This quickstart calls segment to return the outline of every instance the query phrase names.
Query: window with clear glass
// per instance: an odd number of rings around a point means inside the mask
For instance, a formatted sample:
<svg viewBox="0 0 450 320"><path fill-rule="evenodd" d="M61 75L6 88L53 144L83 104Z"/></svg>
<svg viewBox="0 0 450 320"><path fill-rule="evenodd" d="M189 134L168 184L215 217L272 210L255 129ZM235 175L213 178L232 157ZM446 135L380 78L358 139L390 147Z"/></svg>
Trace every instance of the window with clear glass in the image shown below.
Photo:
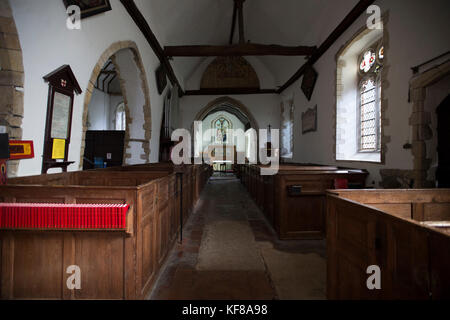
<svg viewBox="0 0 450 320"><path fill-rule="evenodd" d="M117 106L115 114L115 130L120 131L126 131L126 118L125 105L126 104L122 103Z"/></svg>

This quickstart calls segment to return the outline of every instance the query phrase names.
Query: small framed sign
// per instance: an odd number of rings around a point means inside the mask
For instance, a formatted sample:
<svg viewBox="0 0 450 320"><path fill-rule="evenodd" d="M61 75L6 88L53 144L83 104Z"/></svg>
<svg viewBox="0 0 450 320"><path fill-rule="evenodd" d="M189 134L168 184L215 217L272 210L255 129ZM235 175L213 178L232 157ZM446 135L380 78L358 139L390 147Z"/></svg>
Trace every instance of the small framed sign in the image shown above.
<svg viewBox="0 0 450 320"><path fill-rule="evenodd" d="M81 17L82 19L95 15L105 12L109 11L112 9L109 0L63 0L64 3L66 7L67 8L72 5L76 5L76 6L80 7L81 13Z"/></svg>
<svg viewBox="0 0 450 320"><path fill-rule="evenodd" d="M26 141L10 140L9 143L10 156L10 160L30 159L34 158L34 146L33 141Z"/></svg>
<svg viewBox="0 0 450 320"><path fill-rule="evenodd" d="M309 132L313 132L317 131L317 106L313 107L315 108L311 108L306 111L307 112L302 113L302 133L304 134Z"/></svg>

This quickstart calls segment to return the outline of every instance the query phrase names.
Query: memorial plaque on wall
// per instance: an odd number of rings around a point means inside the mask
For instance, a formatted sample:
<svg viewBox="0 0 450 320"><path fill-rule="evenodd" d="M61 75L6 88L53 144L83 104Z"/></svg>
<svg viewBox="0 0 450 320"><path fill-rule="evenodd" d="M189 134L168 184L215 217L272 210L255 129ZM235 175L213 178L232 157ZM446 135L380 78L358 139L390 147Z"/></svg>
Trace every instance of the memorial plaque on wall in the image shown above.
<svg viewBox="0 0 450 320"><path fill-rule="evenodd" d="M317 106L313 107L315 108L311 108L306 111L307 112L302 113L302 133L305 134L305 133L317 131Z"/></svg>

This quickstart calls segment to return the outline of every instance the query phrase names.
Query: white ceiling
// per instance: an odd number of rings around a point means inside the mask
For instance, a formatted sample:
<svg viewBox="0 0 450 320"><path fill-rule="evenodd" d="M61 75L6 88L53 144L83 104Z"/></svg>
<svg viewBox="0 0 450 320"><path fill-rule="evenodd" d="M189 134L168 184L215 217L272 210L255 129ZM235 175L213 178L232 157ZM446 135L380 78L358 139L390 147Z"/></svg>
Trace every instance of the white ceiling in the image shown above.
<svg viewBox="0 0 450 320"><path fill-rule="evenodd" d="M245 38L253 43L274 44L293 46L300 45L319 45L338 24L358 1L354 0L282 0L246 0L244 4ZM173 45L227 45L229 40L233 10L233 0L137 0L136 2L162 46ZM282 85L303 64L303 57L271 57L258 57L274 76L277 85ZM176 58L172 63L177 74L186 81L205 58ZM238 32L236 24L235 43Z"/></svg>

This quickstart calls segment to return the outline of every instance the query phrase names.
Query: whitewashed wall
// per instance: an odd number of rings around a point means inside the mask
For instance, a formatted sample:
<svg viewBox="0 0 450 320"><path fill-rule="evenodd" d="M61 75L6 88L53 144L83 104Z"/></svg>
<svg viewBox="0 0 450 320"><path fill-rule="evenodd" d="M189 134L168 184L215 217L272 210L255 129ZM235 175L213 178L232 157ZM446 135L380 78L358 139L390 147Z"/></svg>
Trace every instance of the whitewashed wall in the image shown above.
<svg viewBox="0 0 450 320"><path fill-rule="evenodd" d="M273 129L279 128L280 123L280 99L279 95L271 94L266 95L231 95L230 97L240 102L245 105L254 118L257 124L260 129L267 129L269 123ZM218 98L218 96L184 96L180 101L181 107L182 123L182 127L189 130L197 114L209 104L209 103Z"/></svg>
<svg viewBox="0 0 450 320"><path fill-rule="evenodd" d="M269 123L274 130L280 127L280 108L281 96L274 94L259 94L257 95L231 95L230 97L242 103L252 115L260 129L267 129ZM217 96L184 96L180 101L182 127L190 130L193 122L198 113L211 102L219 97ZM260 87L263 89L271 89L275 88L275 82L273 74L267 68L257 57L245 57L252 66L257 74L260 81ZM204 72L208 66L215 58L207 58L194 71L185 84L187 90L199 90L201 79Z"/></svg>
<svg viewBox="0 0 450 320"><path fill-rule="evenodd" d="M70 166L68 170L78 170L79 165L82 129L82 119L84 96L93 69L101 55L112 43L119 41L135 41L140 52L147 76L149 87L151 104L152 126L151 151L150 160L155 163L158 159L160 125L162 110L162 97L157 93L154 72L160 63L140 31L118 0L111 0L112 11L82 20L82 30L67 30L66 25L67 17L63 1L55 0L10 0L23 52L23 59L25 72L23 138L33 140L35 144L35 159L21 161L19 168L19 175L26 175L39 174L41 169L47 100L48 86L41 78L65 63L70 65L83 91L83 95L75 96L69 160L77 162Z"/></svg>
<svg viewBox="0 0 450 320"><path fill-rule="evenodd" d="M376 186L380 180L379 170L384 168L403 169L413 169L413 158L410 150L405 150L402 146L411 139L411 129L408 122L412 111L412 105L408 101L408 94L409 82L412 76L411 67L415 66L450 50L450 44L448 40L449 2L445 0L402 0L390 1L384 0L374 2L381 8L382 13L388 13L388 21L387 26L389 38L389 48L386 52L386 61L389 67L388 74L388 87L384 88L388 103L387 115L389 123L385 130L385 134L391 137L391 142L387 144L386 164L382 165L359 162L335 162L333 150L335 93L336 54L342 46L354 36L366 23L367 15L361 16L335 43L321 58L314 66L319 75L312 99L309 103L301 90L301 79L292 85L284 94L288 95L294 93L296 109L295 113L294 152L294 160L300 162L310 162L322 164L335 164L368 169L371 175L368 181L369 185L374 181ZM302 135L301 128L301 113L318 104L318 131ZM320 37L323 41L336 24L332 19L328 20L324 19L320 21L324 26L316 30L322 30ZM335 6L339 6L339 2L335 1Z"/></svg>

